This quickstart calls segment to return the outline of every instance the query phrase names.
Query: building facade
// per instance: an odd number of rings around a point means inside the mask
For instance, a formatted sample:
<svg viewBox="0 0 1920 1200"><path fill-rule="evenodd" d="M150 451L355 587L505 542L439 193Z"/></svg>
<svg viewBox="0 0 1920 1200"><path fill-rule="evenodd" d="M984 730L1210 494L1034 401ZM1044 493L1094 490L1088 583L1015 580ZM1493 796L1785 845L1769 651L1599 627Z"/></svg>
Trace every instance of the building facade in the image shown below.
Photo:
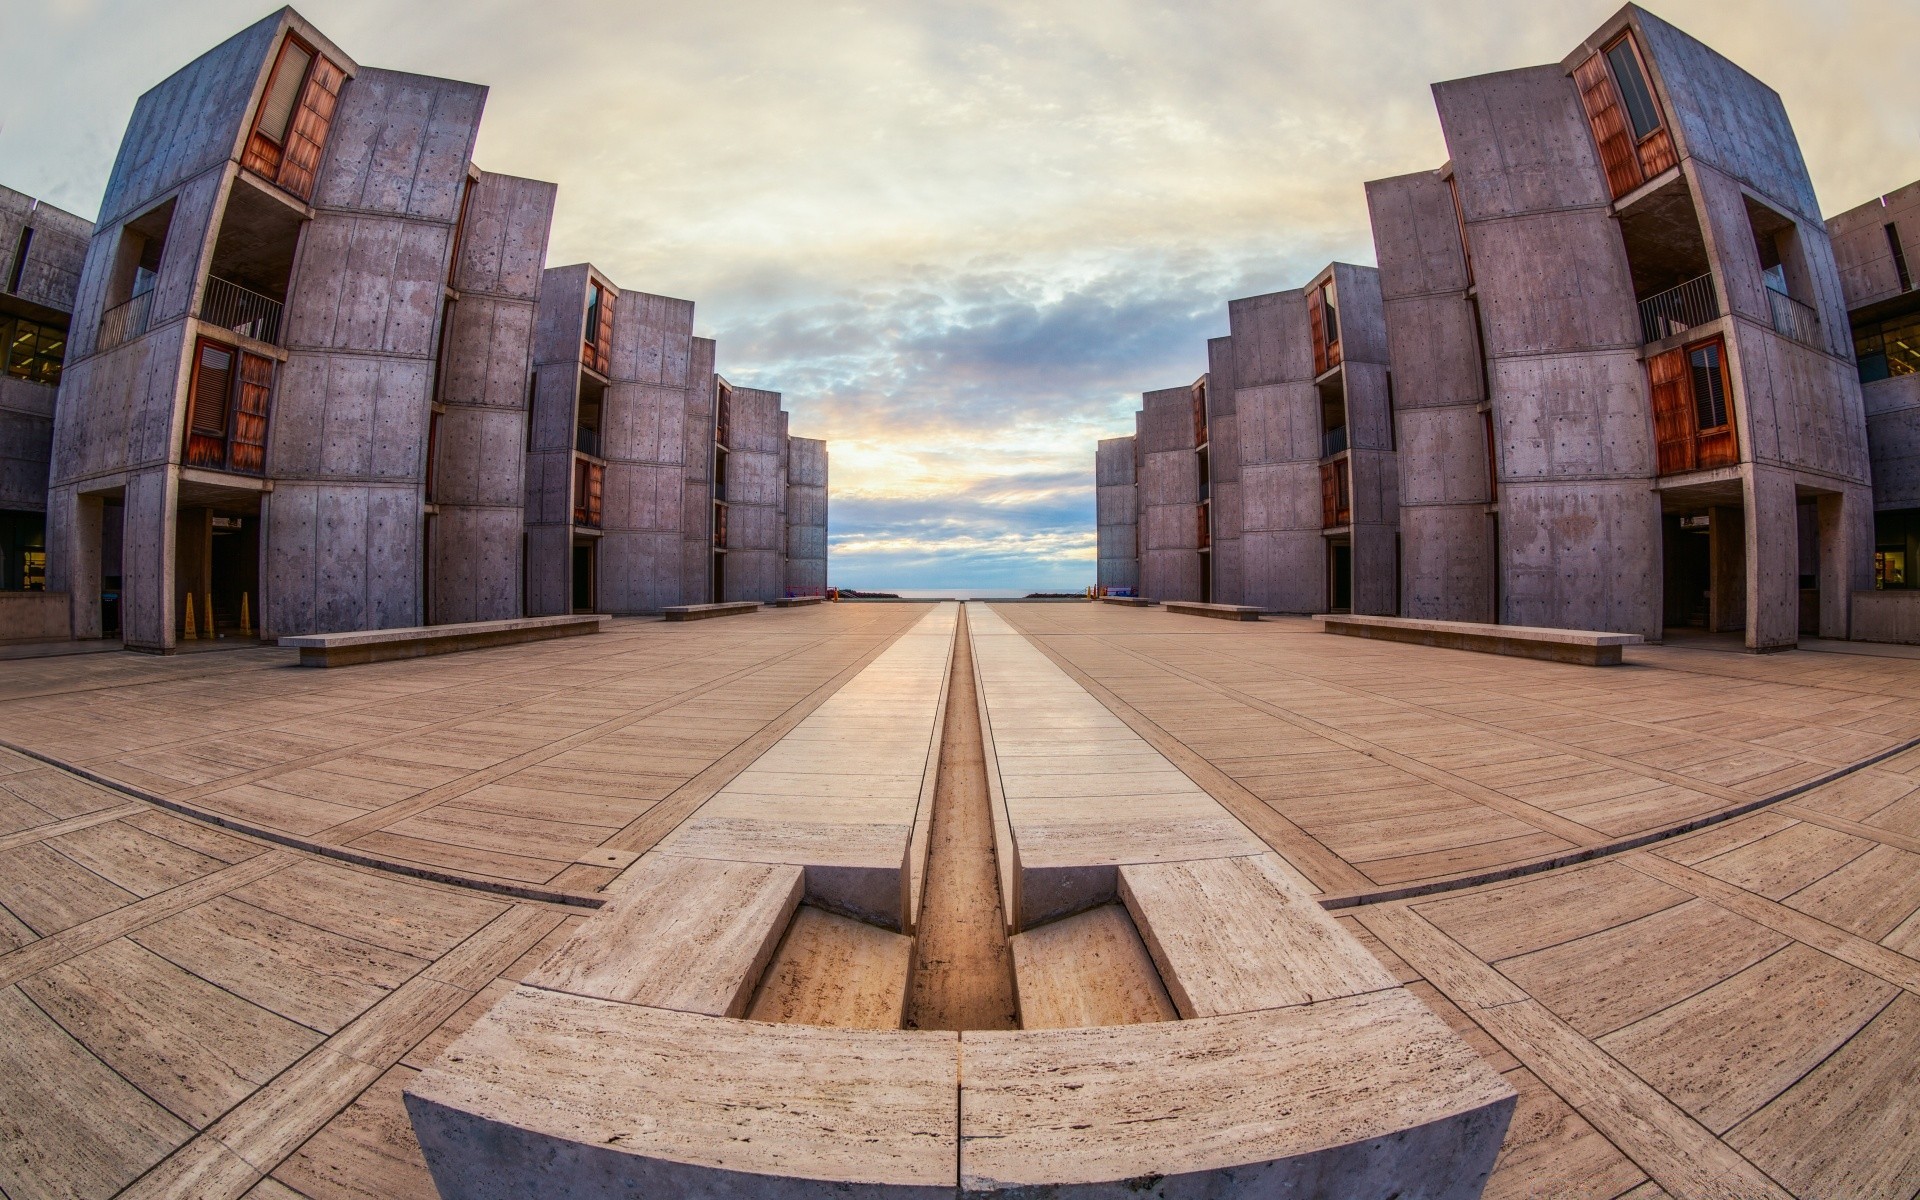
<svg viewBox="0 0 1920 1200"><path fill-rule="evenodd" d="M1137 437L1131 435L1098 441L1095 462L1097 541L1097 583L1102 592L1126 595L1140 594L1140 564Z"/></svg>
<svg viewBox="0 0 1920 1200"><path fill-rule="evenodd" d="M1920 586L1915 567L1920 567L1920 298L1914 267L1920 263L1920 185L1918 181L1832 218L1828 224L1850 320L1852 340L1863 398L1875 504L1875 549L1872 587L1878 591L1912 591Z"/></svg>
<svg viewBox="0 0 1920 1200"><path fill-rule="evenodd" d="M559 611L641 612L713 597L716 379L711 341L691 337L692 303L619 290L589 266L544 270L556 186L480 170L471 159L487 89L476 85L361 66L290 8L237 34L147 92L136 105L72 290L72 329L65 343L45 489L45 587L69 594L73 636L120 635L127 647L168 653L185 637L323 632L490 619ZM776 561L746 576L768 599L786 589L786 493L779 491L771 533L749 521ZM825 451L807 459L822 536L804 535L807 579L824 578ZM65 239L88 236L44 210L24 279ZM749 434L784 455L785 443L750 423Z"/></svg>
<svg viewBox="0 0 1920 1200"><path fill-rule="evenodd" d="M1135 439L1103 440L1096 458L1103 587L1118 586L1136 568L1139 593L1156 599L1232 603L1291 613L1342 611L1393 614L1398 604L1398 494L1391 384L1378 278L1375 269L1336 263L1320 271L1305 288L1235 300L1228 305L1229 335L1208 341L1209 371L1188 387L1146 393ZM1137 528L1137 567L1125 552L1130 525Z"/></svg>
<svg viewBox="0 0 1920 1200"><path fill-rule="evenodd" d="M8 188L0 187L0 384L0 592L46 592L46 513L56 395L66 356L71 313L92 227L86 220ZM18 631L0 630L0 640Z"/></svg>

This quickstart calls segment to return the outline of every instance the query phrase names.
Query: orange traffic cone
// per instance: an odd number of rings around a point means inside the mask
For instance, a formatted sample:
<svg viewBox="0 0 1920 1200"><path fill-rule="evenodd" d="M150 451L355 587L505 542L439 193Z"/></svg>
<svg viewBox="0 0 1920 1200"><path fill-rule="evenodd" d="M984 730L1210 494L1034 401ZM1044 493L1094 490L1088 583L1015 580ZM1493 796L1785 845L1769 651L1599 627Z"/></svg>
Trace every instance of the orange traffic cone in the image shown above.
<svg viewBox="0 0 1920 1200"><path fill-rule="evenodd" d="M183 640L197 640L198 636L196 624L193 595L189 591L186 595Z"/></svg>

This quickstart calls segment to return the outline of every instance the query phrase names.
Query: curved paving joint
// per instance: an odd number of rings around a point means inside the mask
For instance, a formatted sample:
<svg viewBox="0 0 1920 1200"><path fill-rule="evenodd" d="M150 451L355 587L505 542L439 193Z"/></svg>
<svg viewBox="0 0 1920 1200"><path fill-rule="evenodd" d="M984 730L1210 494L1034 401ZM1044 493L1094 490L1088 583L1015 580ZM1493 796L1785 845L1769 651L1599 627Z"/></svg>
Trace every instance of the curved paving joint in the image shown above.
<svg viewBox="0 0 1920 1200"><path fill-rule="evenodd" d="M1066 1196L1304 1196L1449 1198L1480 1195L1515 1104L1515 1093L1301 889L1282 860L988 610L975 607L976 667L1012 929L1122 902L1180 1019L1155 1023L963 1033L772 1024L742 1018L803 901L909 930L924 810L955 628L953 607L943 605L626 874L620 896L465 1034L406 1093L413 1124L443 1196L694 1194L710 1196L941 1195L993 1190Z"/></svg>

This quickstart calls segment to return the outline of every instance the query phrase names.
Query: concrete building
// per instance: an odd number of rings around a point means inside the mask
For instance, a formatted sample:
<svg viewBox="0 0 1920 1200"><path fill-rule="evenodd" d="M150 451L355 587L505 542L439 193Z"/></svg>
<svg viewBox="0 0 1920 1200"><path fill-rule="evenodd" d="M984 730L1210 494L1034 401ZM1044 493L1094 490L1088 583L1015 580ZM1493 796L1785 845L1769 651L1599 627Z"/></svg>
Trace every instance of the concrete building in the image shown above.
<svg viewBox="0 0 1920 1200"><path fill-rule="evenodd" d="M262 635L415 625L440 616L513 615L520 598L500 540L519 520L510 512L532 305L554 192L552 186L476 172L470 158L486 90L476 85L361 67L292 10L284 8L210 51L141 97L122 144L87 256L56 424L50 515L50 586L71 592L76 635L100 635L103 550L122 527L120 629L128 647L168 651L186 631L259 629ZM436 513L435 476L449 480L448 511ZM445 369L454 346L469 355L460 373ZM462 283L479 289L462 310Z"/></svg>
<svg viewBox="0 0 1920 1200"><path fill-rule="evenodd" d="M70 316L92 226L88 221L10 189L0 186L0 640L67 637L65 602L47 591L46 510L56 395L66 357Z"/></svg>
<svg viewBox="0 0 1920 1200"><path fill-rule="evenodd" d="M1875 555L1872 587L1883 592L1916 589L1916 566L1920 566L1920 297L1912 264L1920 262L1920 183L1913 183L1832 218L1828 224L1847 308L1864 405L1875 502Z"/></svg>
<svg viewBox="0 0 1920 1200"><path fill-rule="evenodd" d="M1668 626L1740 631L1756 651L1794 645L1801 631L1847 637L1850 593L1870 580L1871 515L1865 428L1833 251L1780 97L1745 71L1652 14L1628 5L1558 64L1436 84L1434 94L1452 161L1435 174L1377 181L1368 186L1402 420L1399 484L1406 501L1407 616L1476 617L1490 612L1502 623L1627 631L1657 639Z"/></svg>
<svg viewBox="0 0 1920 1200"><path fill-rule="evenodd" d="M1096 452L1097 584L1102 591L1120 594L1139 594L1140 566L1137 436L1126 436L1100 440Z"/></svg>
<svg viewBox="0 0 1920 1200"><path fill-rule="evenodd" d="M786 574L784 591L791 596L825 595L827 585L828 453L825 440L789 436L788 445Z"/></svg>
<svg viewBox="0 0 1920 1200"><path fill-rule="evenodd" d="M471 162L485 87L360 66L290 8L279 11L216 47L142 96L125 134L78 281L47 474L46 587L68 595L74 636L119 633L128 647L167 653L185 636L332 632L502 618L582 608L635 613L714 595L714 343L691 337L692 303L620 291L589 266L543 271L556 186L482 171ZM773 517L747 523L771 560L746 572L745 590L769 600L786 588L785 482L765 470ZM808 457L809 504L803 510L806 579L824 581L825 449ZM779 457L785 436L749 420L745 436ZM46 221L43 253L86 232Z"/></svg>
<svg viewBox="0 0 1920 1200"><path fill-rule="evenodd" d="M1208 342L1209 372L1187 387L1146 393L1135 439L1103 440L1096 460L1103 586L1121 586L1133 561L1125 552L1130 525L1138 524L1138 590L1151 598L1245 604L1276 612L1353 611L1391 615L1398 610L1398 506L1390 377L1377 271L1371 268L1332 263L1303 288L1231 301L1228 336ZM1137 457L1137 478L1127 470Z"/></svg>

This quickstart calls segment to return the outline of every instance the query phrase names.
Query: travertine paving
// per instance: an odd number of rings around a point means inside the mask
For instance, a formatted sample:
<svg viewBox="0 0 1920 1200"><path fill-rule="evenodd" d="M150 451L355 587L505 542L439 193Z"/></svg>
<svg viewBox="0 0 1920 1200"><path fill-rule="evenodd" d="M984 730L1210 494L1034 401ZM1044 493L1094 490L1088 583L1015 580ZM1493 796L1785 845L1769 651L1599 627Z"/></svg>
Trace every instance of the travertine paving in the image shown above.
<svg viewBox="0 0 1920 1200"><path fill-rule="evenodd" d="M1916 1196L1920 1187L1920 750L1907 750L1744 816L1654 844L1490 884L1382 901L1390 888L1541 859L1746 804L1894 749L1920 733L1920 661L1853 654L1732 655L1683 645L1640 649L1609 671L1325 637L1296 622L1221 623L1085 604L992 607L1257 834L1331 904L1338 918L1409 991L1459 1031L1521 1097L1487 1196ZM130 798L18 754L0 753L0 1125L0 1191L9 1196L432 1196L399 1096L410 1080L577 928L584 910L425 881L264 842ZM664 836L929 611L920 605L842 605L691 625L623 622L601 637L333 672L298 672L271 649L150 658L94 655L0 663L0 738L251 824L454 877L590 895ZM818 1016L782 1005L777 961L747 1015L804 1024ZM808 940L798 923L782 954L850 953L845 937Z"/></svg>

